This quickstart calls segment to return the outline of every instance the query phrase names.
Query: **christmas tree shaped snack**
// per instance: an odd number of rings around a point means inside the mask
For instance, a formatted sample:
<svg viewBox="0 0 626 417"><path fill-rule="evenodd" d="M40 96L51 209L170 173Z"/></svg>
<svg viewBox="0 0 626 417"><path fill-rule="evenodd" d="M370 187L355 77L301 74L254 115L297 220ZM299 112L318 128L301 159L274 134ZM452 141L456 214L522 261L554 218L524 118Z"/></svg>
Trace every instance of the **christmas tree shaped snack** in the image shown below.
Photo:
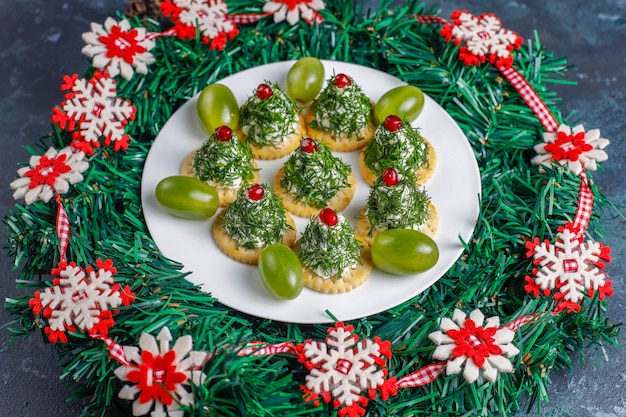
<svg viewBox="0 0 626 417"><path fill-rule="evenodd" d="M240 139L249 143L255 158L264 159L276 159L290 154L299 144L301 139L306 133L306 126L304 118L293 100L286 95L277 84L266 82L259 85L254 92L243 105L240 110L240 127L238 131Z"/></svg>
<svg viewBox="0 0 626 417"><path fill-rule="evenodd" d="M217 245L226 255L240 262L250 264L257 264L260 252L270 244L281 243L287 246L292 246L296 238L296 227L292 217L285 210L278 197L269 187L259 184L254 184L249 187L240 189L234 202L225 208L216 219L213 225L213 235Z"/></svg>
<svg viewBox="0 0 626 417"><path fill-rule="evenodd" d="M188 155L181 165L181 175L194 176L216 188L222 207L234 201L240 188L248 184L259 181L259 170L248 145L238 140L236 133L229 126L221 126L203 143L201 147Z"/></svg>
<svg viewBox="0 0 626 417"><path fill-rule="evenodd" d="M304 285L316 291L332 294L347 292L363 284L368 278L373 268L371 258L369 246L361 243L355 235L352 227L342 214L330 208L325 208L315 217L311 218L304 231L300 240L295 243L294 248L303 266L304 278Z"/></svg>
<svg viewBox="0 0 626 417"><path fill-rule="evenodd" d="M386 168L381 176L375 181L370 191L366 206L362 209L356 224L357 232L370 246L374 238L381 231L391 229L408 229L419 230L432 238L436 233L439 225L438 214L427 193L417 185L414 177L400 174L394 168Z"/></svg>
<svg viewBox="0 0 626 417"><path fill-rule="evenodd" d="M390 115L377 127L372 141L368 143L359 155L359 168L366 182L371 186L387 167L393 167L400 174L415 177L418 184L424 184L429 180L434 172L437 160L436 153L430 142L422 136L416 128L412 127L410 123L403 121L395 115Z"/></svg>
<svg viewBox="0 0 626 417"><path fill-rule="evenodd" d="M331 77L327 82L326 86L305 114L309 136L317 140L327 143L333 151L350 151L361 149L372 137L375 129L372 118L372 102L363 92L360 86L356 84L352 78L345 74L341 73Z"/></svg>
<svg viewBox="0 0 626 417"><path fill-rule="evenodd" d="M321 209L327 206L339 211L347 207L354 195L356 188L356 181L350 166L337 157L333 155L329 147L310 138L304 138L299 146L278 171L274 179L274 189L281 198L286 209L293 214L302 217L310 217L318 214Z"/></svg>

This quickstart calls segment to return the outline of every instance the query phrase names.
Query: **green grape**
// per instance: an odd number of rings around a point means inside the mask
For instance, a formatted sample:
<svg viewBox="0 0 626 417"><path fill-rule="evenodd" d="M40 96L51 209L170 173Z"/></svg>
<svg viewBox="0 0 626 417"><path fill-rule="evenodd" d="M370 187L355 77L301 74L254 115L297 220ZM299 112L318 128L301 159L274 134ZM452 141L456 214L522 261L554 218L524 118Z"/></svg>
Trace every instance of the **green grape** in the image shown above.
<svg viewBox="0 0 626 417"><path fill-rule="evenodd" d="M217 83L206 86L198 96L197 111L200 123L205 132L210 135L214 133L215 129L221 126L225 125L235 130L239 122L239 106L232 91L226 86L222 84Z"/></svg>
<svg viewBox="0 0 626 417"><path fill-rule="evenodd" d="M299 260L296 254L288 247L282 244L272 244L263 249L259 255L258 264L258 268L262 281L269 292L277 298L285 300L290 300L296 298L302 291L304 284L304 280L302 268Z"/></svg>
<svg viewBox="0 0 626 417"><path fill-rule="evenodd" d="M178 175L165 178L158 183L155 193L157 201L165 211L176 216L188 219L206 219L211 217L216 211L219 205L219 198L216 189L194 177L182 176Z"/></svg>
<svg viewBox="0 0 626 417"><path fill-rule="evenodd" d="M286 83L288 96L301 105L307 105L317 97L323 86L325 74L324 66L319 59L312 57L305 57L298 60L288 71Z"/></svg>
<svg viewBox="0 0 626 417"><path fill-rule="evenodd" d="M424 106L424 94L418 87L407 85L394 88L384 93L375 105L374 110L374 114L376 119L379 124L383 122L387 116L392 115L398 116L401 120L407 120L410 124L416 119L422 111Z"/></svg>
<svg viewBox="0 0 626 417"><path fill-rule="evenodd" d="M373 241L371 249L372 260L375 266L380 269L387 272L398 275L414 274L426 271L432 268L436 263L439 257L439 252L436 243L428 236L421 232L410 229L391 229L383 231L376 235Z"/></svg>

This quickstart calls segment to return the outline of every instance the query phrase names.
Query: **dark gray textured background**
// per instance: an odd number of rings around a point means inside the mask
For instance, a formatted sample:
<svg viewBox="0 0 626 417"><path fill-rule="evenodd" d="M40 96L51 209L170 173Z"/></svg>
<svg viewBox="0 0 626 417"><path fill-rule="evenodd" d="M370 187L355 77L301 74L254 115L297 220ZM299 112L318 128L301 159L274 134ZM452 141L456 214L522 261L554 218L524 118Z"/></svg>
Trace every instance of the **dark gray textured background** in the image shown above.
<svg viewBox="0 0 626 417"><path fill-rule="evenodd" d="M445 18L455 9L466 9L472 13L492 12L502 19L503 26L517 32L525 39L532 39L536 29L543 44L557 56L566 56L578 70L567 73L579 85L554 87L563 99L564 114L575 112L575 120L580 120L587 129L601 128L602 136L611 140L603 172L593 175L604 194L624 211L626 188L623 181L626 132L626 0L574 0L464 1L458 0L453 2L426 1L428 5L439 4ZM28 161L28 154L22 146L32 145L50 129L51 109L63 100L59 87L63 74L82 74L89 63L80 52L83 45L81 34L89 29L90 21L101 23L118 10L125 10L125 0L0 0L0 171L0 199L2 216L14 205L8 184L16 177L17 162ZM8 345L10 317L4 309L0 309L0 416L22 417L79 416L81 404L64 402L69 392L60 380L61 369L56 366L56 357L51 346L43 342L41 335L33 334L27 339ZM576 366L572 372L554 372L550 374L550 404L542 406L542 416L560 416L626 417L626 355L623 349L610 346L587 349L585 363ZM607 236L601 240L612 248L613 261L607 269L614 282L615 294L610 300L608 315L612 322L623 322L626 315L626 283L624 279L625 221L613 213L605 213ZM12 262L4 251L0 257L0 300L22 294L15 287L16 272L12 270ZM4 225L0 229L0 240L6 243L6 231ZM626 339L622 333L618 339L623 345ZM370 0L367 4L378 5L377 0Z"/></svg>

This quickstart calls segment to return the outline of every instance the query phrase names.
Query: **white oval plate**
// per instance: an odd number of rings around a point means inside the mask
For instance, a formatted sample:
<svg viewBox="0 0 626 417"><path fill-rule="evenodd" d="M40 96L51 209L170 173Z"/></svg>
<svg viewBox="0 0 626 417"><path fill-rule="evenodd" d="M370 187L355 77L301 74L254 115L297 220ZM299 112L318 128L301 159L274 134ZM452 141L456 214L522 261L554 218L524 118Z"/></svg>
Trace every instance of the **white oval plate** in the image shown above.
<svg viewBox="0 0 626 417"><path fill-rule="evenodd" d="M169 215L158 206L154 192L159 181L166 177L179 174L180 165L186 155L200 146L207 137L199 124L196 113L197 95L177 110L163 127L153 144L145 162L141 193L145 221L154 240L164 255L183 264L186 271L191 271L188 279L229 307L258 317L293 323L327 323L333 321L326 310L339 320L351 320L380 312L398 305L425 290L439 279L454 263L463 251L461 240L468 241L472 235L478 215L481 189L479 169L470 145L457 124L437 103L427 96L423 111L413 124L430 140L437 153L437 169L425 187L440 215L440 227L435 239L441 254L437 264L425 273L408 276L394 276L375 269L370 277L363 285L348 293L332 295L324 294L305 288L298 298L290 301L282 301L271 296L262 283L256 266L244 265L229 258L216 247L211 232L214 217L205 221L191 221ZM251 95L259 84L267 80L277 82L284 88L286 75L294 61L269 64L245 70L218 81L230 87L240 105ZM323 61L327 78L334 73L345 73L353 77L370 99L377 101L383 93L405 82L380 71L358 65L333 61ZM335 153L353 167L357 181L357 190L354 199L344 213L354 226L356 215L364 207L370 188L362 179L357 164L358 152ZM271 185L276 172L286 158L273 161L257 161L261 169L261 182ZM296 218L298 236L303 231L308 219Z"/></svg>

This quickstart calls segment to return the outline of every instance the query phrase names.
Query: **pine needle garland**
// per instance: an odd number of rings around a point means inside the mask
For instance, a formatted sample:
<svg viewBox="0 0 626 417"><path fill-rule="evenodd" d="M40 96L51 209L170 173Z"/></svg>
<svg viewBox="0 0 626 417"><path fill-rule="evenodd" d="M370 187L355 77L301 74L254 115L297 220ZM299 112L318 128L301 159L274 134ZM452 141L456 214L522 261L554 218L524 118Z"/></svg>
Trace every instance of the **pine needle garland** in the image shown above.
<svg viewBox="0 0 626 417"><path fill-rule="evenodd" d="M525 315L552 310L554 301L526 296L522 286L531 266L524 256L526 242L534 237L552 240L558 227L573 219L578 195L579 178L555 168L540 172L529 164L533 145L541 139L542 125L510 84L492 66L466 67L457 58L458 48L442 39L436 26L420 24L411 16L428 12L415 0L404 6L391 7L391 1L381 0L378 10L365 10L353 1L337 0L320 12L324 20L318 25L275 23L268 17L253 25L240 25L238 37L228 41L223 51L210 50L200 39L184 40L174 37L159 37L152 52L156 60L146 75L116 79L119 97L131 100L138 110L126 131L132 137L127 151L115 152L105 146L96 150L84 179L62 198L72 227L67 257L80 265L92 265L98 257L111 259L117 268L116 280L136 292L136 302L120 309L109 336L122 345L135 345L142 332L155 334L166 325L175 337L190 334L195 342L194 349L213 353L202 369L209 378L194 390L195 403L185 409L193 416L336 415L334 407L303 402L299 387L306 373L297 362L286 356L249 357L237 355L237 347L258 339L270 343L325 339L327 326L280 323L249 316L227 308L186 280L182 265L161 255L143 220L140 194L142 167L152 141L175 111L208 84L246 68L307 56L350 62L380 69L422 89L452 115L470 141L481 171L482 195L479 220L461 258L435 285L403 304L351 323L361 338L377 336L392 342L393 358L388 368L399 377L430 363L434 347L428 340L440 317L450 316L455 308L480 309L509 321ZM615 343L619 327L604 319L605 302L593 298L578 314L545 315L516 334L515 344L523 350L514 360L514 374L502 374L495 383L470 384L456 375L442 376L424 387L401 390L387 401L371 400L368 416L397 415L510 415L519 410L525 395L534 401L548 401L547 379L551 370L572 369L570 354L595 343ZM57 346L65 380L73 387L73 399L88 399L83 415L104 416L129 415L130 403L116 397L122 384L112 373L118 365L108 357L106 346L79 332L70 334L68 343ZM16 285L32 290L45 287L49 272L59 263L54 207L41 201L27 206L18 205L3 219L9 231L9 251L21 273ZM516 53L515 64L560 121L559 98L547 88L552 83L566 83L567 63L544 49L537 35ZM14 335L25 335L45 325L33 317L28 296L7 300L5 307L15 315ZM39 154L50 146L61 148L71 143L70 135L55 128L30 153ZM265 2L236 0L228 1L230 14L258 12ZM596 206L588 230L591 234L602 232L597 213L608 205L595 186ZM151 32L165 30L158 22L144 21Z"/></svg>

